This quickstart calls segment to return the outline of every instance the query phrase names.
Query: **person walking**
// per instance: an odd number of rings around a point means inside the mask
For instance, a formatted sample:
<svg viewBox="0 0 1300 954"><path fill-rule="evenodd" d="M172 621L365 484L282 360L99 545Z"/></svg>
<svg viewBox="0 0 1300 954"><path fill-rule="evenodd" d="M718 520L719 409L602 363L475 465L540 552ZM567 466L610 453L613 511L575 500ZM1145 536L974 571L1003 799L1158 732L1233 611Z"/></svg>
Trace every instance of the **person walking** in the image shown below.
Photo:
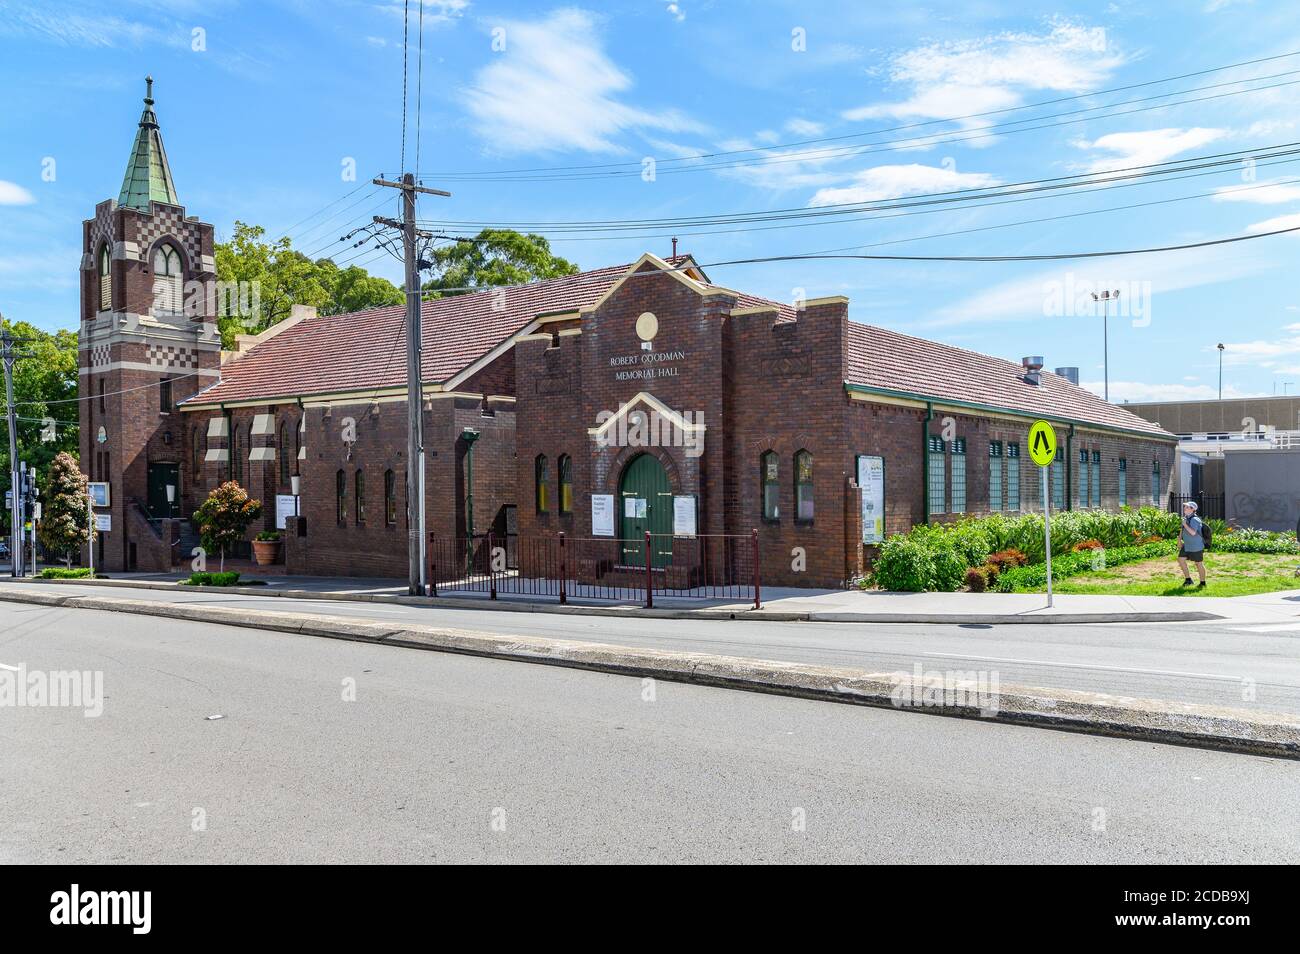
<svg viewBox="0 0 1300 954"><path fill-rule="evenodd" d="M1198 590L1206 587L1206 572L1203 561L1205 548L1203 522L1196 514L1198 506L1195 502L1189 501L1182 506L1182 522L1180 538L1181 543L1178 555L1178 564L1184 576L1183 587L1192 586L1192 581L1188 565L1189 560L1196 564L1199 579Z"/></svg>

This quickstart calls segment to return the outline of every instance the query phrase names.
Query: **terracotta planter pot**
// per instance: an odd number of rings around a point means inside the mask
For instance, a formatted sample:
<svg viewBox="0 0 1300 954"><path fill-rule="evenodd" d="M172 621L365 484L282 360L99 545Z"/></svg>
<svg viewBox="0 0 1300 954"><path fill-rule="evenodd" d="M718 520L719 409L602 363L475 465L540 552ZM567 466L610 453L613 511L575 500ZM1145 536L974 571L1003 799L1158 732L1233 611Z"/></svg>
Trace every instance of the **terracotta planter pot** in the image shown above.
<svg viewBox="0 0 1300 954"><path fill-rule="evenodd" d="M274 565L280 563L280 556L282 541L254 541L252 544L256 566Z"/></svg>

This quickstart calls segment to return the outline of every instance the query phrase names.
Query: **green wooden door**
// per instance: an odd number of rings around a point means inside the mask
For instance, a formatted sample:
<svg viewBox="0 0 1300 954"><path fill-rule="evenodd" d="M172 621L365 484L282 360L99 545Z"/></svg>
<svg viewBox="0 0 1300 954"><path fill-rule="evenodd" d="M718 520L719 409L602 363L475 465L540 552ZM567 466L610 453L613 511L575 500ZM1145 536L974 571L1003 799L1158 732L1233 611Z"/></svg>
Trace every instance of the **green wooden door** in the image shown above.
<svg viewBox="0 0 1300 954"><path fill-rule="evenodd" d="M664 468L657 458L649 454L642 454L631 461L624 471L620 483L619 513L620 517L620 538L623 542L623 563L643 567L646 561L644 535L647 531L658 536L652 540L651 564L659 568L671 562L672 546L672 494Z"/></svg>
<svg viewBox="0 0 1300 954"><path fill-rule="evenodd" d="M149 463L147 474L147 506L150 516L155 518L174 517L179 515L180 493L178 465L173 463ZM166 489L169 485L174 487L175 499L169 503Z"/></svg>

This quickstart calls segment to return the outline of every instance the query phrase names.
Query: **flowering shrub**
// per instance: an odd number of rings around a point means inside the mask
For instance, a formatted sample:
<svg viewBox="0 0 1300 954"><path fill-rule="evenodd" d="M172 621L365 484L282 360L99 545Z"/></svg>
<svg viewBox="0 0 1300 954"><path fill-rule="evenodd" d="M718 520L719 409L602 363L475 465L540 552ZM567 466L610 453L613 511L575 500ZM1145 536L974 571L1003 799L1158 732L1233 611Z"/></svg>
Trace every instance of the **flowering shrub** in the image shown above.
<svg viewBox="0 0 1300 954"><path fill-rule="evenodd" d="M262 515L261 501L251 499L245 490L236 481L227 481L213 490L194 514L203 547L209 551L220 551L222 570L227 549L243 538L249 526Z"/></svg>

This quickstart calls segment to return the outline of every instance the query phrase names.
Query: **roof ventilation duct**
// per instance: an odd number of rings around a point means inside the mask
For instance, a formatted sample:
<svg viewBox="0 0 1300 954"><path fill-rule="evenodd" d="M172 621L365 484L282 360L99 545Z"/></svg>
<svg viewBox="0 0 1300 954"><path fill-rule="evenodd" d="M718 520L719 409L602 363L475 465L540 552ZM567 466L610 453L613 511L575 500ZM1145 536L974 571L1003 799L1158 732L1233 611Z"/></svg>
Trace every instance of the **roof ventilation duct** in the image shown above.
<svg viewBox="0 0 1300 954"><path fill-rule="evenodd" d="M1022 358L1022 366L1024 370L1023 380L1028 384L1036 386L1040 384L1041 380L1041 371L1044 366L1044 360L1042 356L1031 356Z"/></svg>

